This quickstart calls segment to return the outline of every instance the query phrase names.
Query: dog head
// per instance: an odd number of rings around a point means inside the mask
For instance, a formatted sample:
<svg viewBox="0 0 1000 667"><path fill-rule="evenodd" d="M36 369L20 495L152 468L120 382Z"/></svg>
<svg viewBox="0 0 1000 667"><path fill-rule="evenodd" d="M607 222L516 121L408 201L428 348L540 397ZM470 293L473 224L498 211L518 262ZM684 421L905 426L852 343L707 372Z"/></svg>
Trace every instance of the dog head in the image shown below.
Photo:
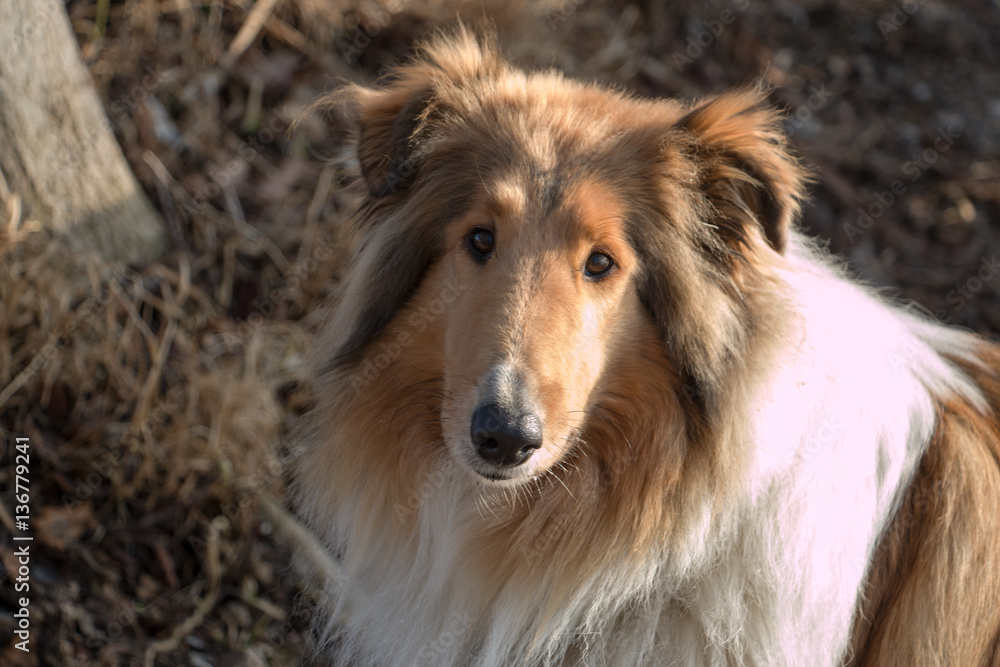
<svg viewBox="0 0 1000 667"><path fill-rule="evenodd" d="M689 107L667 100L645 100L567 80L555 73L524 73L503 62L492 45L461 28L454 35L430 41L411 62L394 70L376 87L351 86L335 93L329 102L349 132L353 166L366 193L358 218L360 241L334 317L340 335L330 367L356 369L401 311L447 285L451 295L435 315L442 435L452 456L482 479L515 483L534 478L559 465L575 445L586 440L589 420L603 400L624 390L618 376L623 358L649 357L648 373L663 375L693 426L708 421L757 324L748 305L761 266L784 249L788 227L798 211L804 174L784 148L775 117L758 88L733 92ZM650 336L658 343L655 355L645 345Z"/></svg>

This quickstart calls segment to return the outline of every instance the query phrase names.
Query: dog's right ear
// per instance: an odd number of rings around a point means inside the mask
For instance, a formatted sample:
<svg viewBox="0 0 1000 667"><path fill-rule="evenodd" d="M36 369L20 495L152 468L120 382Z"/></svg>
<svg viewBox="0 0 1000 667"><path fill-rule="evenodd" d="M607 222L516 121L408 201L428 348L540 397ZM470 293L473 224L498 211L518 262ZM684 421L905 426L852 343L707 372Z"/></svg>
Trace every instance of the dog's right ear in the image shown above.
<svg viewBox="0 0 1000 667"><path fill-rule="evenodd" d="M411 181L423 161L425 145L440 127L439 121L471 100L464 83L500 66L500 61L492 39L487 36L477 37L463 25L451 34L438 36L422 45L413 60L391 70L373 87L350 85L332 94L320 105L333 110L350 138L361 174L372 198L383 198Z"/></svg>
<svg viewBox="0 0 1000 667"><path fill-rule="evenodd" d="M372 197L381 198L393 192L412 178L420 161L419 145L422 131L426 135L429 115L433 108L434 93L430 82L411 79L377 90L363 88L357 89L357 105L355 133L356 155L362 176Z"/></svg>
<svg viewBox="0 0 1000 667"><path fill-rule="evenodd" d="M395 77L372 87L350 84L344 85L316 102L313 108L323 112L330 126L339 155L337 160L351 173L362 178L371 198L382 199L413 178L419 163L421 136L429 134L429 117L434 108L435 93L433 80L419 72L409 71L418 68L407 67L396 73Z"/></svg>

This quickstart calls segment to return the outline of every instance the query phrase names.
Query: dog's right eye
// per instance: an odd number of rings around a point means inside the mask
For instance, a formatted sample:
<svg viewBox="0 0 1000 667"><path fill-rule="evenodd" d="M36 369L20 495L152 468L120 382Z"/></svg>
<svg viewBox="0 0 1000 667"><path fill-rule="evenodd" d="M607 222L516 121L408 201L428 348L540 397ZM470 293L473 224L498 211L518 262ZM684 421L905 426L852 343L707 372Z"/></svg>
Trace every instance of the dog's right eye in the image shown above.
<svg viewBox="0 0 1000 667"><path fill-rule="evenodd" d="M483 261L494 251L495 239L493 234L490 230L482 228L476 228L471 231L467 240L470 251L477 260Z"/></svg>

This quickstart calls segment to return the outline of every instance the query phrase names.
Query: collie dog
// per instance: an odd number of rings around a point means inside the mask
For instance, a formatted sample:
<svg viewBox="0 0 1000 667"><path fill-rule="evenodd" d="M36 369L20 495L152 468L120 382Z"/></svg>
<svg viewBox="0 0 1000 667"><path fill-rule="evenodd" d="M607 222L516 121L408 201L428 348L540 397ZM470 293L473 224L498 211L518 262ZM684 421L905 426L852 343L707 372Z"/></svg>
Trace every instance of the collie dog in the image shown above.
<svg viewBox="0 0 1000 667"><path fill-rule="evenodd" d="M347 86L325 101L346 133L345 182L358 191L354 246L325 329L316 340L311 361L319 401L306 420L292 474L295 508L339 561L343 575L323 592L325 615L317 631L336 664L356 666L756 665L760 666L917 665L1000 665L1000 352L991 344L892 304L855 282L823 251L794 228L807 175L786 148L778 116L755 87L692 103L639 98L547 72L525 73L502 60L492 42L463 28L425 43L416 56L374 86Z"/></svg>

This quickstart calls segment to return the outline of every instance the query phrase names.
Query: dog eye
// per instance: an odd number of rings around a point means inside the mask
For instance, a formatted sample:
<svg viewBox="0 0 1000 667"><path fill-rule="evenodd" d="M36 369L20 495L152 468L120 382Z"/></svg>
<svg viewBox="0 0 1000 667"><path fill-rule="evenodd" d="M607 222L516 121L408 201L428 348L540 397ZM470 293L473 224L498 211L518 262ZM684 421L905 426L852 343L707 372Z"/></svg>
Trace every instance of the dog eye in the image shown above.
<svg viewBox="0 0 1000 667"><path fill-rule="evenodd" d="M483 228L476 228L468 235L468 244L474 255L479 259L484 259L493 251L495 244L495 240L492 232Z"/></svg>
<svg viewBox="0 0 1000 667"><path fill-rule="evenodd" d="M613 266L613 260L607 255L600 252L594 252L589 257L585 266L585 272L588 277L601 277L609 272Z"/></svg>

